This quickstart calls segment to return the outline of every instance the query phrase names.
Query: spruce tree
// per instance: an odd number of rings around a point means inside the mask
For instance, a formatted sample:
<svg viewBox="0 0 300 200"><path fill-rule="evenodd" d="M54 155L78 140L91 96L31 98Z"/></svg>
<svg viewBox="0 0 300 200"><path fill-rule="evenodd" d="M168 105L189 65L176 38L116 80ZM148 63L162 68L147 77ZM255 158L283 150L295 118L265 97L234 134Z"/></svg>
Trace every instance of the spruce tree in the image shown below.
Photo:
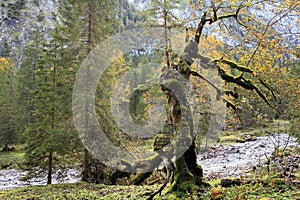
<svg viewBox="0 0 300 200"><path fill-rule="evenodd" d="M0 96L0 144L5 145L3 149L5 151L9 150L8 145L17 142L18 136L15 125L16 123L16 93L15 88L16 84L15 75L15 70L11 63L9 58L0 57L0 88L1 86Z"/></svg>
<svg viewBox="0 0 300 200"><path fill-rule="evenodd" d="M64 47L68 44L59 37L58 31L58 27L48 30L40 23L38 29L31 32L31 37L34 37L28 45L24 53L24 57L19 75L19 79L24 81L20 88L20 99L25 100L22 110L26 112L21 123L25 126L26 153L27 163L32 170L30 172L34 175L46 175L48 184L52 184L52 175L55 171L65 169L68 165L76 162L76 155L80 146L78 138L73 125L71 104L72 106L72 85L75 75L76 70L68 57L70 55ZM53 16L53 24L58 23L56 14L52 12ZM43 33L39 30L47 30ZM41 12L39 16L44 16Z"/></svg>
<svg viewBox="0 0 300 200"><path fill-rule="evenodd" d="M66 48L65 50L70 57L63 60L67 61L68 60L76 63L78 68L80 64L96 45L113 33L117 26L115 22L116 18L116 13L117 1L100 1L94 0L74 1L70 0L63 3L59 12L61 16L61 24L57 36L62 42L65 42ZM88 151L84 148L84 156L83 167L82 180L88 182L97 182L95 183L103 182L104 178L104 170L105 166L97 160L92 157ZM99 120L108 122L104 115L105 108L98 111L102 113ZM88 77L91 75L88 69L86 73ZM111 131L110 127L105 130ZM87 106L86 105L86 109L91 109ZM101 82L106 84L106 81ZM87 105L90 102L86 102ZM89 122L89 119L85 120ZM99 90L101 91L101 86Z"/></svg>

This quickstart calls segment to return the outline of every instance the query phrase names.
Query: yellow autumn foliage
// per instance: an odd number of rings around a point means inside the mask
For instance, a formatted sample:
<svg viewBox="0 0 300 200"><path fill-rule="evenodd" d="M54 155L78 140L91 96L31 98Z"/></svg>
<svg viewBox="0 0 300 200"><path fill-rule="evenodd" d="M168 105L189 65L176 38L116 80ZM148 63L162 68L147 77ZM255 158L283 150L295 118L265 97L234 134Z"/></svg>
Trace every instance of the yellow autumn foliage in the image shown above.
<svg viewBox="0 0 300 200"><path fill-rule="evenodd" d="M2 57L0 57L0 73L3 71L8 67L9 63L9 59Z"/></svg>

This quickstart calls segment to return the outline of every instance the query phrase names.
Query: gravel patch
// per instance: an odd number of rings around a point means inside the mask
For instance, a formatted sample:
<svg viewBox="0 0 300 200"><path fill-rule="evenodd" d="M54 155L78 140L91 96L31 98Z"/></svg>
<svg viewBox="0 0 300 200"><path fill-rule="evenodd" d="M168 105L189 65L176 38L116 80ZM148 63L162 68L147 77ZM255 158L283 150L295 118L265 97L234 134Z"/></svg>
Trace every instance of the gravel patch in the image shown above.
<svg viewBox="0 0 300 200"><path fill-rule="evenodd" d="M291 137L287 134L274 134L274 135L262 137L258 137L253 141L247 141L243 143L238 143L230 145L213 145L208 147L206 151L198 155L198 162L202 165L204 172L205 177L208 179L222 178L229 177L240 177L243 173L248 171L255 166L265 163L267 157L270 157L274 151L275 146L283 147L287 145L287 147L299 146L294 137Z"/></svg>

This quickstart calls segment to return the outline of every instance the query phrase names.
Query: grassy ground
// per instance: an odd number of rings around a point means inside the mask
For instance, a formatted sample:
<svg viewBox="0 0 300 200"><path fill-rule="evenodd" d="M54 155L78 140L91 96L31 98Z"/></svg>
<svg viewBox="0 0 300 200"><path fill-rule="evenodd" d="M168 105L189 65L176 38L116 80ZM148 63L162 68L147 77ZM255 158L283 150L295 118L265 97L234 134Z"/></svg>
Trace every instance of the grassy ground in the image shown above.
<svg viewBox="0 0 300 200"><path fill-rule="evenodd" d="M268 200L296 200L300 199L300 196L299 187L295 186L291 186L287 185L282 182L281 184L271 185L265 186L261 184L249 184L241 186L235 186L228 188L224 189L226 188L217 187L220 191L221 189L221 193L223 196L219 199L230 200L234 199L237 200L250 199L257 200L255 199ZM212 192L205 194L204 199L211 199L212 195Z"/></svg>
<svg viewBox="0 0 300 200"><path fill-rule="evenodd" d="M272 134L277 134L287 133L291 132L291 124L287 121L279 120L275 120L267 126L258 128L247 128L243 130L235 131L226 131L222 132L217 141L218 143L227 144L243 142L251 140L254 140L256 137L265 136Z"/></svg>
<svg viewBox="0 0 300 200"><path fill-rule="evenodd" d="M93 200L100 199L105 199L109 200L118 199L144 199L150 194L152 190L156 190L157 186L111 186L100 184L74 183L76 184L64 184L54 185L40 186L26 187L8 191L0 191L0 199L15 200L31 199L29 200L38 199L50 199L56 200L59 199L89 199Z"/></svg>
<svg viewBox="0 0 300 200"><path fill-rule="evenodd" d="M74 183L76 184L66 184L54 185L40 186L26 187L8 191L0 191L0 199L7 200L21 200L26 199L31 200L36 199L40 200L73 199L77 199L94 200L98 199L113 200L126 200L147 199L151 193L153 191L157 189L158 185L150 186L111 186L100 184ZM249 184L241 186L235 186L227 188L223 188L217 184L211 189L207 189L206 191L194 190L194 192L177 194L164 194L155 198L159 200L182 199L201 199L206 200L213 199L236 200L249 199L253 200L260 199L274 199L278 200L291 199L299 199L300 195L299 188L280 183L275 185L264 186L261 184ZM217 191L219 197L215 195Z"/></svg>
<svg viewBox="0 0 300 200"><path fill-rule="evenodd" d="M23 145L12 145L16 148L15 149L14 151L6 152L0 152L0 170L3 169L19 169L24 165L25 157L24 159L25 154L24 150Z"/></svg>

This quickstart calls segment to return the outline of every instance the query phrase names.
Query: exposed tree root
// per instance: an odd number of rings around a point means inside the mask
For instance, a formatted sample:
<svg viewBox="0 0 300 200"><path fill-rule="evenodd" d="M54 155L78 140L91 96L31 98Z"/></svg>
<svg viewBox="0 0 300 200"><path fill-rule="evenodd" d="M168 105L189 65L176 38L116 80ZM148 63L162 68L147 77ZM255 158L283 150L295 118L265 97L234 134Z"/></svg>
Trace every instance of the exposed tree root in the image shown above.
<svg viewBox="0 0 300 200"><path fill-rule="evenodd" d="M171 185L174 180L174 167L172 161L168 158L164 152L160 151L160 153L159 153L163 159L163 162L167 173L166 176L165 180L161 187L156 191L151 194L150 197L147 198L147 200L151 200L165 188L168 182L170 182L170 177L171 179Z"/></svg>
<svg viewBox="0 0 300 200"><path fill-rule="evenodd" d="M146 160L148 161L143 160L134 165L133 168L140 168L142 164L144 168L146 165L146 168L145 173L139 173L135 175L136 176L131 179L131 184L135 185L139 185L146 179L151 175L155 168L158 168L160 164L163 161L162 158L158 155L151 160Z"/></svg>

